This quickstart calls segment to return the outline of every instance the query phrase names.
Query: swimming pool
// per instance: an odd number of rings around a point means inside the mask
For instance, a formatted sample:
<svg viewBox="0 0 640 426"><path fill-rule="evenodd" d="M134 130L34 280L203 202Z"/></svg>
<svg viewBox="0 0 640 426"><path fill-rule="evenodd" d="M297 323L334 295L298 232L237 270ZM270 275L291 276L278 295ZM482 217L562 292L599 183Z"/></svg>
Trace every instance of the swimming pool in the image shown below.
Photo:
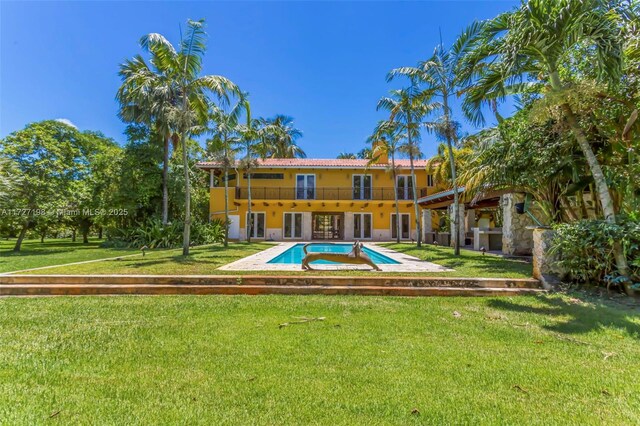
<svg viewBox="0 0 640 426"><path fill-rule="evenodd" d="M269 264L301 264L304 257L304 253L303 248L306 244L302 243L293 246L284 252L267 262ZM314 243L307 248L307 252L349 253L352 250L353 244L338 244ZM369 248L363 246L363 251L369 256L374 263L379 264L400 264L400 262L396 261ZM313 264L337 264L334 262L319 260L310 263Z"/></svg>

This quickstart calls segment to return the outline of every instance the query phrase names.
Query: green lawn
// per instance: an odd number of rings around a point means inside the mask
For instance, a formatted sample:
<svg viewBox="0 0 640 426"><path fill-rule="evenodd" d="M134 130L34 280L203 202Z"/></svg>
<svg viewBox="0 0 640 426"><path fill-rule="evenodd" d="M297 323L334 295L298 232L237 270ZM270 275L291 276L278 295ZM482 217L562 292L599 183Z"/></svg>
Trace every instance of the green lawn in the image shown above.
<svg viewBox="0 0 640 426"><path fill-rule="evenodd" d="M268 243L231 243L226 250L219 244L194 248L190 257L183 257L180 250L151 251L145 258L137 257L93 263L54 268L32 272L36 274L191 274L238 274L243 272L223 271L216 269L223 265L273 246ZM418 250L413 244L384 244L390 248L455 269L453 272L439 273L429 273L433 276L516 278L531 278L532 271L531 264L520 260L508 259L493 255L463 250L461 256L457 258L453 256L452 248L428 246ZM368 271L342 271L320 272L314 271L313 274L328 275L343 275L370 276L377 273ZM251 271L246 274L288 275L310 274L301 270L299 272ZM424 275L424 273L394 273L394 275Z"/></svg>
<svg viewBox="0 0 640 426"><path fill-rule="evenodd" d="M24 240L21 251L16 253L12 251L15 244L15 239L9 240L0 240L0 273L47 266L105 258L136 253L140 251L133 249L100 248L100 244L103 240L93 239L87 244L80 242L73 242L69 239L49 239L42 243L38 240Z"/></svg>
<svg viewBox="0 0 640 426"><path fill-rule="evenodd" d="M0 418L4 424L253 424L262 425L285 424L640 424L640 369L640 315L637 309L555 296L504 298L413 298L334 296L178 296L15 298L0 299ZM300 317L326 319L280 327L282 323L295 321Z"/></svg>

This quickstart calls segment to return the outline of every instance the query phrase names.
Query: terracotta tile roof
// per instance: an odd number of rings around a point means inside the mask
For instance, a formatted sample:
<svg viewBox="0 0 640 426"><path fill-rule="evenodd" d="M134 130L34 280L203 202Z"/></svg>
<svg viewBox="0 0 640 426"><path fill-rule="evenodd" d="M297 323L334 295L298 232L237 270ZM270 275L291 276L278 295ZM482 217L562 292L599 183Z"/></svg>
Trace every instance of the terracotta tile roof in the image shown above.
<svg viewBox="0 0 640 426"><path fill-rule="evenodd" d="M264 168L311 168L315 167L320 168L366 168L369 160L363 159L291 159L278 158L274 159L263 159L258 160L259 167ZM200 162L196 165L201 169L217 168L218 162ZM410 168L410 163L408 159L399 159L395 160L397 167ZM414 168L424 168L427 164L427 160L414 160ZM372 164L368 168L384 168L388 164Z"/></svg>

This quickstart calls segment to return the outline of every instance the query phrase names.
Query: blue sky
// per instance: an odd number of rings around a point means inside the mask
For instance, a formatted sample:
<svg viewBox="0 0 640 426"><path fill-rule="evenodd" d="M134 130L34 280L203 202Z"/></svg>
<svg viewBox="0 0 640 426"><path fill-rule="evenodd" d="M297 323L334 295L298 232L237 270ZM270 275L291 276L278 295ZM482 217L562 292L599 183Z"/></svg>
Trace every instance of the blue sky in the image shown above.
<svg viewBox="0 0 640 426"><path fill-rule="evenodd" d="M120 142L124 142L124 124L116 117L118 106L114 97L119 84L118 65L126 58L140 52L138 41L143 34L159 31L176 44L179 38L179 25L190 19L206 18L209 47L204 63L204 74L223 74L249 93L254 116L291 115L304 134L300 144L310 157L335 157L339 152L359 150L383 113L375 110L377 100L395 86L385 82L385 75L392 68L415 63L430 56L438 41L441 28L444 44L450 44L467 24L476 19L486 19L515 6L517 1L331 2L174 2L120 1L21 2L1 1L0 9L0 138L32 122L45 119L68 119L82 130L98 130ZM435 153L434 137L424 135L422 149L428 155ZM463 122L466 132L474 128Z"/></svg>

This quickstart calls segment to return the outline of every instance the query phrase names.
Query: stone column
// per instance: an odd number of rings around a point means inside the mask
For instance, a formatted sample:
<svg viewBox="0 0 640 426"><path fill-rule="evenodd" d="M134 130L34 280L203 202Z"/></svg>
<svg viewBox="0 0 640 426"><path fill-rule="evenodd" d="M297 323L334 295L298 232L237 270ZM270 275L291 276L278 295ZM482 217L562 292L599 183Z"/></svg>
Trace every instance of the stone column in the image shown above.
<svg viewBox="0 0 640 426"><path fill-rule="evenodd" d="M503 211L502 244L502 253L509 255L531 255L533 247L533 238L532 227L536 225L528 214L518 214L516 210L516 204L524 202L525 196L520 193L505 194L501 198L501 203Z"/></svg>
<svg viewBox="0 0 640 426"><path fill-rule="evenodd" d="M432 211L429 209L425 209L423 210L422 219L422 223L423 229L425 233L434 231L433 230L432 223Z"/></svg>
<svg viewBox="0 0 640 426"><path fill-rule="evenodd" d="M465 222L465 232L471 232L472 228L476 227L475 222L475 210L473 209L468 209L467 211L466 209Z"/></svg>
<svg viewBox="0 0 640 426"><path fill-rule="evenodd" d="M541 281L545 289L552 289L560 283L560 278L567 274L557 265L558 255L550 253L551 243L555 233L551 228L538 227L533 230L533 277Z"/></svg>
<svg viewBox="0 0 640 426"><path fill-rule="evenodd" d="M459 235L460 247L464 246L465 240L465 209L464 204L460 203L458 206L458 213ZM450 225L450 236L451 234L450 242L450 246L453 247L455 246L454 225L454 204L449 205Z"/></svg>

